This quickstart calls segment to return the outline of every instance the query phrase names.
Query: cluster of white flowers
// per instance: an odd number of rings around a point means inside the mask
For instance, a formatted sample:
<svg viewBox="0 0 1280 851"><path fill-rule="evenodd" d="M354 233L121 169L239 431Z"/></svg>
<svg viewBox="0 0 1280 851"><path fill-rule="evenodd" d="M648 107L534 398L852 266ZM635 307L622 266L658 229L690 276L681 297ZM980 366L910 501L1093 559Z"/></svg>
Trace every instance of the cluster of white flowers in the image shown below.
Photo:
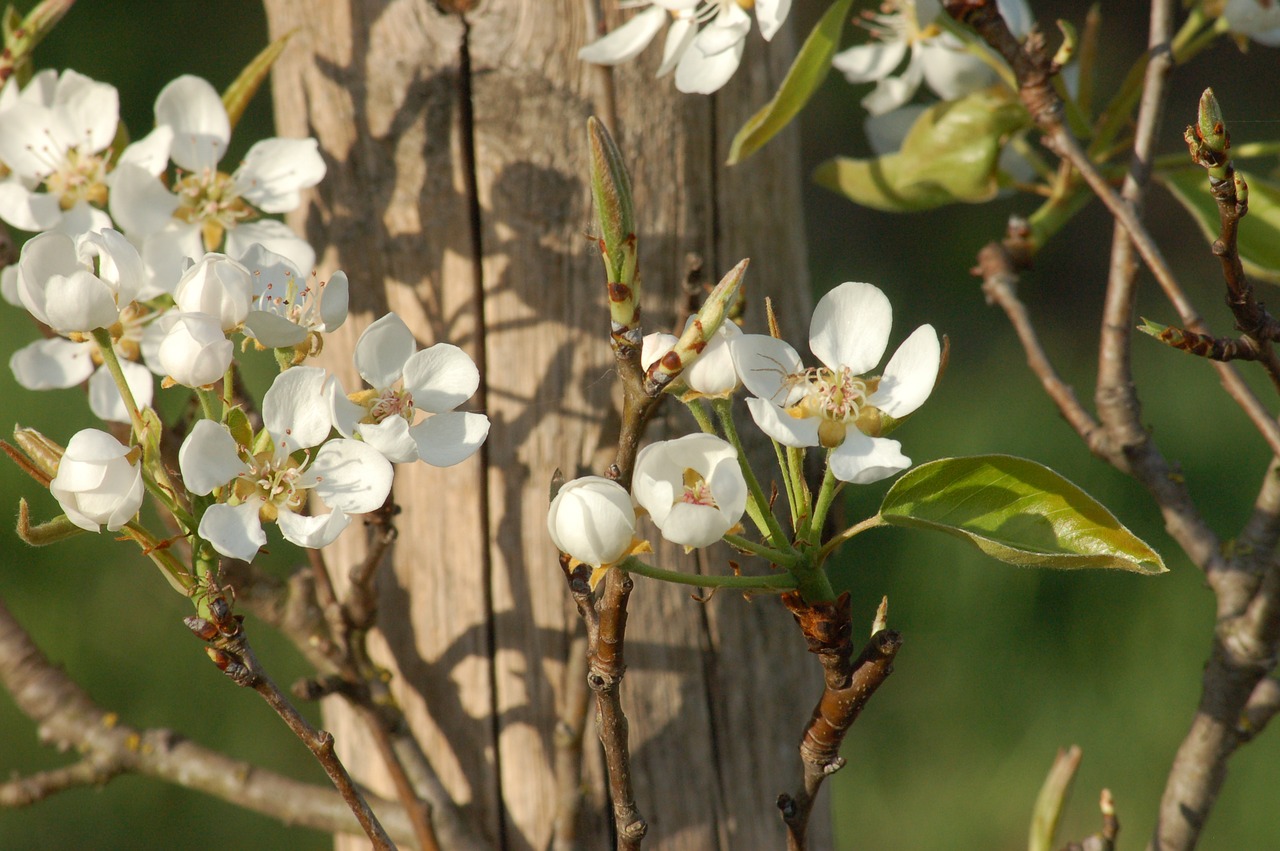
<svg viewBox="0 0 1280 851"><path fill-rule="evenodd" d="M822 366L806 367L790 344L766 335L743 334L732 322L723 323L697 358L681 375L684 398L728 399L742 386L753 395L745 401L757 426L779 444L793 448L823 447L832 476L841 481L858 484L877 482L907 469L911 463L898 441L879 436L890 425L914 412L930 396L941 364L941 345L933 326L921 325L900 345L880 376L865 376L885 355L892 323L892 307L883 292L871 284L847 281L826 294L815 307L810 328L810 348ZM599 477L578 478L562 487L551 504L547 524L555 546L579 561L599 567L614 563L633 552L637 507L647 513L666 540L691 548L708 546L736 528L747 506L748 492L736 448L716 435L700 433L648 445L637 456L630 494L615 482ZM641 362L647 366L671 350L677 338L655 333L645 338Z"/></svg>
<svg viewBox="0 0 1280 851"><path fill-rule="evenodd" d="M180 448L179 465L186 491L202 497L194 531L223 555L249 560L266 541L262 523L275 522L286 539L306 547L330 544L355 515L379 508L390 493L393 462L458 463L473 454L488 436L487 417L452 410L472 396L480 381L475 365L461 349L441 343L419 352L411 331L393 314L367 328L356 347L356 370L373 387L348 395L335 375L301 364L348 315L348 280L341 271L322 281L312 272L315 250L270 214L289 213L326 173L315 139L268 139L255 143L234 172L218 170L231 135L231 122L217 91L203 79L186 75L166 85L155 102L156 127L147 136L117 152L112 149L119 123L117 90L72 71L43 71L20 90L12 78L0 91L0 219L34 233L3 277L3 295L48 328L52 335L17 350L9 364L19 384L33 390L69 388L88 381L90 409L103 420L137 425L154 398L154 374L165 386L182 385L224 400L222 417L197 421ZM85 429L69 440L50 487L69 519L81 528L117 530L137 516L144 489L143 452L98 429ZM228 426L234 395L209 392L232 381L237 334L247 349L275 349L282 370L262 400L263 429L257 436ZM311 494L332 510L326 514L308 513Z"/></svg>

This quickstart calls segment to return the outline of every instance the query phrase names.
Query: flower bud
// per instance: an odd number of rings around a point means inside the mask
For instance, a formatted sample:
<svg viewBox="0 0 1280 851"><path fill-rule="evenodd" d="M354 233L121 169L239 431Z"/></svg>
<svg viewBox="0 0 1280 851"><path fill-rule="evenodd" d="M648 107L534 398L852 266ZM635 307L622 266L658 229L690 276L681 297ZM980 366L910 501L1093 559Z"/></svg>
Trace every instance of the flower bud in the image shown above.
<svg viewBox="0 0 1280 851"><path fill-rule="evenodd" d="M241 325L248 314L252 297L253 278L248 268L223 254L209 253L185 271L176 286L174 297L177 308L184 312L209 314L217 318L224 332L230 332Z"/></svg>
<svg viewBox="0 0 1280 851"><path fill-rule="evenodd" d="M165 373L178 383L190 387L200 387L212 384L224 375L233 358L234 348L232 342L226 338L217 318L206 313L173 313L161 318L165 325L165 334L159 345L158 360Z"/></svg>
<svg viewBox="0 0 1280 851"><path fill-rule="evenodd" d="M57 474L50 484L50 490L71 522L85 530L97 532L104 523L109 531L117 531L136 516L143 498L142 472L137 462L137 454L108 434L95 429L85 429L75 434L68 443L59 465Z"/></svg>
<svg viewBox="0 0 1280 851"><path fill-rule="evenodd" d="M556 547L581 562L598 567L618 561L629 551L634 534L635 514L630 495L616 482L598 476L589 476L570 481L561 488L551 504L548 514L548 531Z"/></svg>
<svg viewBox="0 0 1280 851"><path fill-rule="evenodd" d="M731 445L715 435L696 433L678 439L658 442L645 447L637 457L632 487L634 501L648 511L654 523L668 541L688 547L708 546L718 540L739 522L746 506L747 487L739 465L737 450Z"/></svg>

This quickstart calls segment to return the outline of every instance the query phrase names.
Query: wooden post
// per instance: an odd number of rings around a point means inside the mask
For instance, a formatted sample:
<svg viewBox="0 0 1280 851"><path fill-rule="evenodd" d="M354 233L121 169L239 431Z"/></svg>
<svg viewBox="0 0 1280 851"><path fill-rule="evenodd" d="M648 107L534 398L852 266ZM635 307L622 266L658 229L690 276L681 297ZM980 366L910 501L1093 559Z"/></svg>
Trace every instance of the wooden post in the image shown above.
<svg viewBox="0 0 1280 851"><path fill-rule="evenodd" d="M702 259L709 282L749 255L750 328L763 331L763 297L771 294L786 330L802 340L811 306L804 247L797 138L786 133L743 167L722 165L732 133L774 92L795 49L785 30L766 51L755 32L738 76L715 97L681 95L654 74L661 46L613 72L614 116L606 96L608 73L579 62L576 51L591 38L585 3L568 0L485 0L469 17L470 72L460 58L465 26L425 0L265 0L272 38L297 30L273 74L275 105L281 135L318 137L329 175L294 222L317 248L322 277L340 267L350 276L352 317L327 343L322 362L356 387L351 351L361 329L388 309L399 313L424 345L447 340L468 350L483 369L482 400L493 426L483 455L443 471L419 463L396 471L399 539L379 578L379 659L393 672L395 691L447 787L495 848L549 848L555 811L554 737L570 642L581 627L545 529L549 482L556 467L571 476L604 470L617 426L602 265L592 243L585 120L594 113L608 122L632 170L639 226L645 330L669 330L679 318L690 253ZM822 679L778 601L722 594L699 604L684 590L638 578L631 606L624 702L629 712L638 804L651 826L645 849L780 848L785 834L773 800L801 776L796 746ZM583 761L586 793L580 848L607 848L608 817L594 724L589 717ZM329 702L325 717L353 774L388 795L374 747L337 701ZM363 544L350 533L326 555L336 575L358 562ZM706 561L664 551L664 566L726 573L725 551ZM651 436L692 431L692 421L672 405ZM814 819L814 847L830 846L826 812ZM466 157L468 109L473 117L474 169ZM609 2L607 24L623 20Z"/></svg>

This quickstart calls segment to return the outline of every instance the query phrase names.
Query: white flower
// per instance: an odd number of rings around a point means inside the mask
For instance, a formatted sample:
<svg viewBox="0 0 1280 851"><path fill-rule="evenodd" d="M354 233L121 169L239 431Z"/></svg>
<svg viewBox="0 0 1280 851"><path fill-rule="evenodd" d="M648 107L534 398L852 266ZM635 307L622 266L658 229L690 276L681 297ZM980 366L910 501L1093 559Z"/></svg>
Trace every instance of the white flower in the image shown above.
<svg viewBox="0 0 1280 851"><path fill-rule="evenodd" d="M289 259L255 244L244 254L243 263L253 275L253 298L250 311L245 320L245 333L265 348L286 348L300 345L312 335L333 331L344 323L347 317L349 301L348 279L344 272L338 271L327 281L318 281L313 273L310 277L303 277Z"/></svg>
<svg viewBox="0 0 1280 851"><path fill-rule="evenodd" d="M707 546L719 540L738 523L746 506L747 487L738 463L738 453L732 445L714 435L697 433L672 440L653 443L641 450L636 459L632 485L632 495L635 503L646 509L666 540L691 548Z"/></svg>
<svg viewBox="0 0 1280 851"><path fill-rule="evenodd" d="M741 329L734 322L725 320L692 364L684 369L679 378L693 391L702 396L726 398L732 395L740 385L728 344L731 339L741 336ZM646 369L674 347L679 338L673 335L657 332L645 336L642 342L641 365ZM686 324L686 328L697 318L692 315Z"/></svg>
<svg viewBox="0 0 1280 851"><path fill-rule="evenodd" d="M871 115L879 115L899 108L911 100L923 80L942 100L953 100L995 82L995 73L984 61L966 50L962 42L932 22L943 12L939 0L887 0L879 14L867 13L866 27L873 38L867 43L850 48L834 56L832 63L852 84L874 82L877 86L862 100L862 105ZM1024 36L1030 26L1031 16L1024 0L998 0L998 8L1015 35ZM904 58L908 63L898 76L891 76L903 63Z"/></svg>
<svg viewBox="0 0 1280 851"><path fill-rule="evenodd" d="M28 390L66 389L88 380L89 406L95 415L106 421L128 423L131 418L113 378L106 366L98 366L97 344L91 340L81 342L59 337L37 340L17 351L10 358L9 365L17 383ZM152 373L145 366L128 358L137 357L142 323L153 317L138 309L136 303L134 307L122 313L120 326L123 330L116 342L116 350L123 373L136 403L144 408L150 406L154 391Z"/></svg>
<svg viewBox="0 0 1280 851"><path fill-rule="evenodd" d="M754 420L772 439L791 447L823 446L830 449L830 469L839 480L864 484L885 478L911 466L898 441L877 437L884 415L897 420L915 411L931 393L940 364L940 344L932 325L922 325L901 344L878 379L861 376L879 362L886 348L892 320L892 306L881 291L868 283L845 282L824 296L816 306L810 329L810 348L824 366L804 370L799 354L784 341L761 335L744 335L730 345L743 383L757 397L746 400Z"/></svg>
<svg viewBox="0 0 1280 851"><path fill-rule="evenodd" d="M630 551L635 527L635 513L630 495L616 482L597 476L588 476L565 483L552 501L548 513L548 531L553 542L558 549L581 562L598 568L616 562Z"/></svg>
<svg viewBox="0 0 1280 851"><path fill-rule="evenodd" d="M62 334L83 333L100 328L108 328L119 321L121 310L133 302L143 282L144 272L136 249L117 231L106 229L100 232L83 233L74 238L58 232L48 232L35 236L24 245L19 262L17 283L20 300L35 318Z"/></svg>
<svg viewBox="0 0 1280 851"><path fill-rule="evenodd" d="M135 453L107 433L93 429L84 429L71 438L59 463L57 474L50 484L50 490L71 522L88 531L99 532L104 524L109 531L117 531L136 516L143 498L142 472Z"/></svg>
<svg viewBox="0 0 1280 851"><path fill-rule="evenodd" d="M68 69L58 77L46 72L36 76L20 95L7 94L0 112L0 160L13 172L13 178L0 183L0 218L21 230L40 231L59 228L75 234L112 225L109 217L98 208L108 203L107 172L110 164L108 148L115 138L118 121L118 94L115 88Z"/></svg>
<svg viewBox="0 0 1280 851"><path fill-rule="evenodd" d="M347 396L336 376L330 379L329 391L335 427L346 437L358 437L394 462L411 462L420 459L434 466L451 466L471 456L487 438L490 422L485 415L452 410L474 394L479 384L479 372L470 357L457 347L443 342L416 352L416 340L403 321L391 312L366 328L355 346L355 363L360 376L373 387ZM433 415L417 423L419 411Z"/></svg>
<svg viewBox="0 0 1280 851"><path fill-rule="evenodd" d="M167 154L181 171L171 193L145 164L156 162L155 150L118 170L111 189L111 214L131 237L143 243L143 256L159 287L180 276L183 258L196 258L219 249L240 260L251 244L258 243L289 258L296 267L310 271L316 259L312 248L282 223L259 215L290 212L301 203L301 190L317 185L327 170L315 139L266 139L253 144L240 166L231 175L217 169L230 139L230 123L220 96L206 80L188 75L172 80L158 95L155 106L156 123L171 141ZM163 136L152 145L159 150Z"/></svg>
<svg viewBox="0 0 1280 851"><path fill-rule="evenodd" d="M331 543L351 521L349 515L370 512L384 504L392 483L392 465L373 448L351 439L331 439L313 453L309 450L325 441L332 427L324 394L325 372L319 368L296 367L279 374L263 398L262 412L266 439L257 441L258 453L238 445L225 425L209 420L199 420L179 450L179 464L186 487L193 493L204 495L226 484L218 502L207 509L201 519L197 533L225 556L249 561L267 540L261 523L276 522L287 540L304 547L319 548ZM329 513L309 516L300 513L312 492L333 510Z"/></svg>
<svg viewBox="0 0 1280 851"><path fill-rule="evenodd" d="M790 10L791 0L756 0L752 3L741 0L653 0L652 4L620 27L581 49L578 56L585 61L611 65L629 61L643 51L666 22L671 21L658 74L662 76L674 69L676 88L683 92L709 94L719 89L730 79L740 63L751 21L744 8L754 5L756 19L764 38L769 41L781 26Z"/></svg>
<svg viewBox="0 0 1280 851"><path fill-rule="evenodd" d="M234 347L221 328L217 317L205 313L170 311L158 319L158 324L164 335L159 345L157 359L165 374L178 384L190 387L207 387L223 377L234 356Z"/></svg>
<svg viewBox="0 0 1280 851"><path fill-rule="evenodd" d="M1252 39L1266 46L1280 47L1280 5L1273 0L1227 0L1220 16L1228 22L1230 32Z"/></svg>
<svg viewBox="0 0 1280 851"><path fill-rule="evenodd" d="M174 292L175 305L180 311L208 313L217 319L223 331L230 332L238 328L245 320L250 309L254 279L248 268L223 254L209 253L187 269L179 280Z"/></svg>

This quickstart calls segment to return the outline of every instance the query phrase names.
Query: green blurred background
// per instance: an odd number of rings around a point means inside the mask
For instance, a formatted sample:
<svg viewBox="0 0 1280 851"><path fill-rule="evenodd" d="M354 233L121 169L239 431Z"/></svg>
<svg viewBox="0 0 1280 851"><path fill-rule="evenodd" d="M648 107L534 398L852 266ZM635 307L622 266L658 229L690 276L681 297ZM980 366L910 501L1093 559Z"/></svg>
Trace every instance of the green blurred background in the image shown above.
<svg viewBox="0 0 1280 851"><path fill-rule="evenodd" d="M1030 806L1057 747L1079 743L1085 756L1061 836L1079 837L1098 828L1097 794L1104 785L1114 792L1122 825L1121 848L1145 848L1167 767L1192 717L1212 628L1213 601L1197 570L1173 546L1141 488L1093 459L1056 413L1029 372L1002 314L986 306L969 268L980 245L1001 233L1008 214L1034 208L1021 198L903 218L868 212L814 188L807 207L814 287L820 292L852 278L884 287L896 307L895 343L924 321L951 336L951 363L940 390L898 436L914 460L992 451L1028 456L1056 468L1108 504L1124 523L1163 552L1172 571L1162 577L1015 570L992 561L952 539L900 530L878 530L858 539L838 565L838 580L853 591L856 617L868 623L882 594L890 595L892 622L907 638L894 675L859 720L843 750L850 763L830 784L840 848L880 850L1024 848ZM45 550L30 550L0 523L0 594L45 650L102 704L136 727L171 727L205 744L318 783L324 775L255 695L229 687L180 623L188 608L154 572L104 535ZM262 10L251 0L157 4L81 2L37 54L40 66L75 69L120 88L123 119L133 128L150 128L152 103L161 86L180 73L199 73L221 89L266 42ZM325 848L330 840L159 782L124 776L100 790L74 790L23 811L0 811L0 848ZM1246 514L1268 458L1261 442L1222 394L1209 366L1140 338L1134 352L1145 417L1165 453L1179 465L1219 535L1231 539ZM1110 231L1109 220L1094 204L1042 254L1020 289L1062 374L1089 400ZM1160 151L1175 151L1204 86L1217 90L1237 144L1280 137L1280 53L1256 46L1245 55L1224 43L1176 75ZM1200 846L1208 851L1280 848L1280 821L1276 814L1280 737L1274 730L1240 752ZM1160 190L1148 205L1154 232L1212 328L1230 329L1216 262L1182 211ZM803 117L808 165L836 154L866 154L857 90L833 75ZM0 422L33 426L63 438L94 421L75 393L31 395L0 368ZM1102 95L1113 89L1146 40L1141 3L1104 3ZM68 758L38 744L34 726L0 693L0 773L24 773L65 764ZM254 639L280 681L287 683L306 670L289 646L259 629ZM0 465L0 506L27 495L37 516L51 514L55 504L7 465ZM246 116L228 159L236 162L252 139L270 135L270 101L260 96ZM13 349L36 336L19 310L3 309L0 330ZM848 518L873 513L885 486L853 489ZM1174 318L1144 277L1143 314L1166 323ZM1082 14L1077 3L1034 3L1040 21ZM801 0L794 13L806 29L826 4Z"/></svg>

